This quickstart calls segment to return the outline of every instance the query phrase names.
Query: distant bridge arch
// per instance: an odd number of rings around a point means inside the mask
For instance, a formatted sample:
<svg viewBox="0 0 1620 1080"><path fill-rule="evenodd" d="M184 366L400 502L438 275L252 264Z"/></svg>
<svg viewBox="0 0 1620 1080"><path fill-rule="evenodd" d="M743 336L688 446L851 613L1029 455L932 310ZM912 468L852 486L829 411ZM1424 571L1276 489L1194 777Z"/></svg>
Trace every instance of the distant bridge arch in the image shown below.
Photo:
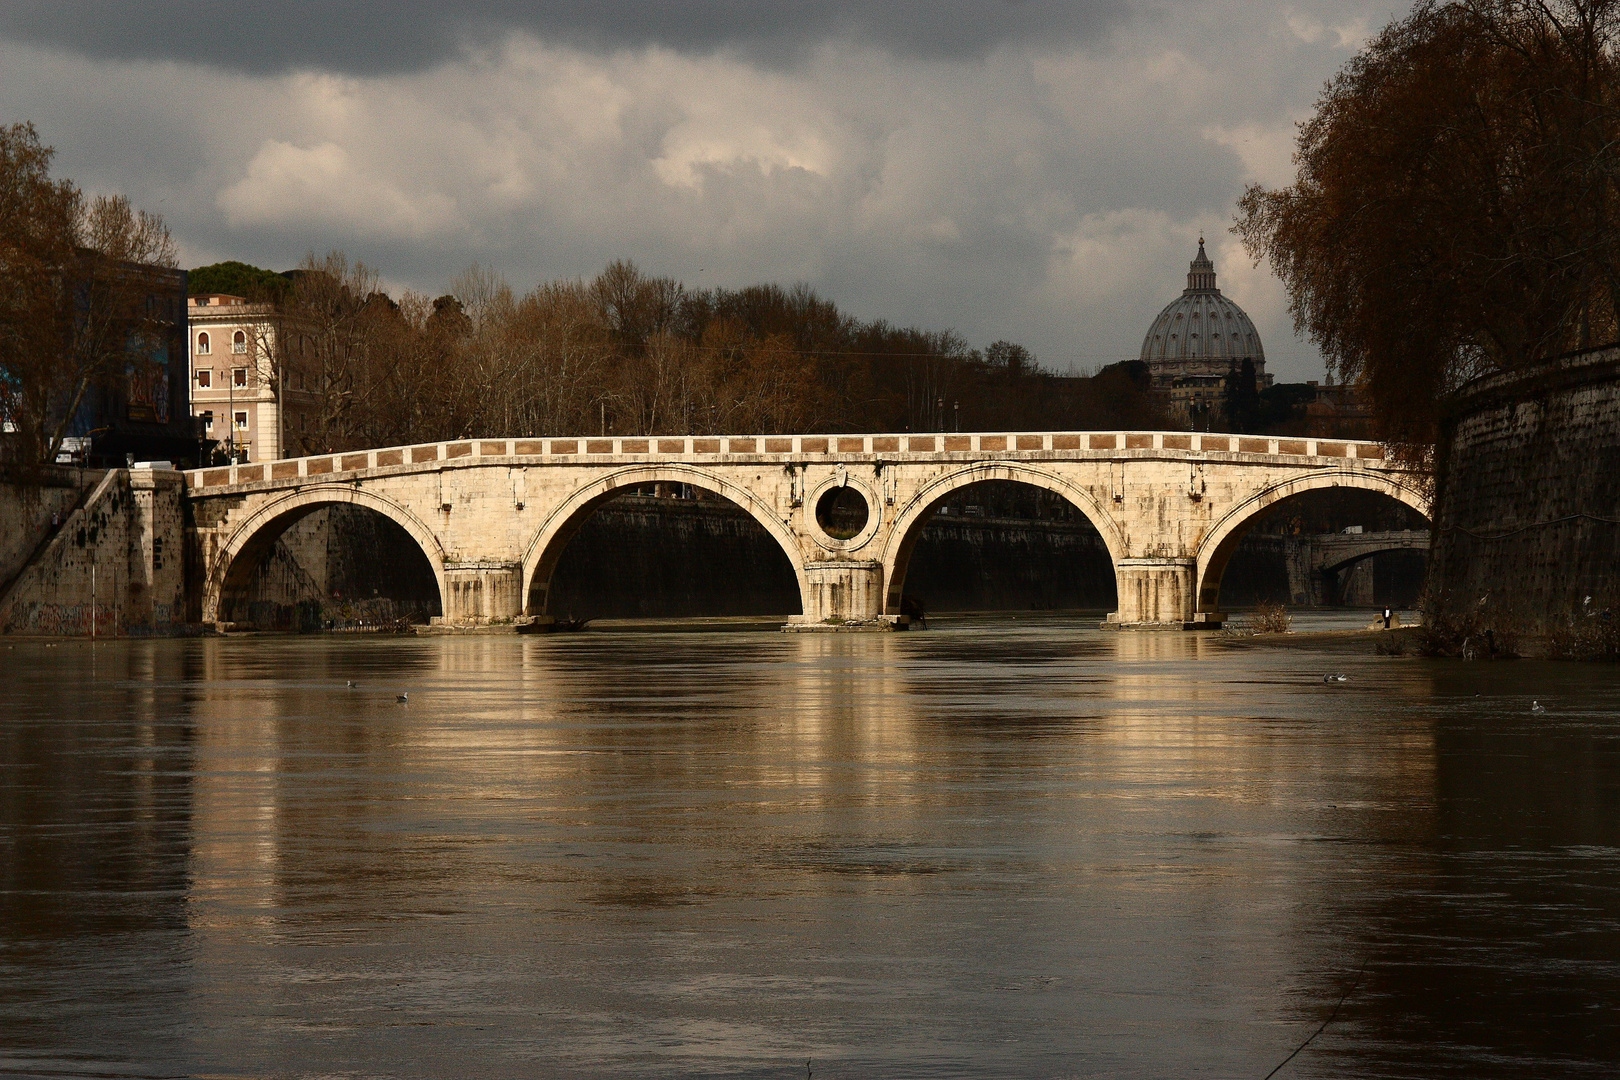
<svg viewBox="0 0 1620 1080"><path fill-rule="evenodd" d="M1406 475L1364 470L1335 469L1295 476L1267 486L1229 507L1214 524L1200 546L1197 554L1198 610L1202 612L1218 612L1220 585L1230 558L1255 518L1284 500L1312 491L1331 490L1336 488L1373 491L1391 498L1428 518L1431 512L1431 502Z"/></svg>

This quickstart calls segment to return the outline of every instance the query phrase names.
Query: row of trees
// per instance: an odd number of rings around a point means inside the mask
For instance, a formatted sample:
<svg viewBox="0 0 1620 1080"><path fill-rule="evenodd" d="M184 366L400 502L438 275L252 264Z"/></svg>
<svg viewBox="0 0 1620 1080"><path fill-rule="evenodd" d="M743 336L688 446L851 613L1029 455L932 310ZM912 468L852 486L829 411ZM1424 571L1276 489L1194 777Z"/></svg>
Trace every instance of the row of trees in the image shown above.
<svg viewBox="0 0 1620 1080"><path fill-rule="evenodd" d="M647 276L629 262L614 262L592 280L548 282L520 295L489 270L470 268L443 297L384 294L375 269L333 252L283 276L232 263L192 271L192 293L237 288L278 311L277 329L262 340L273 386L307 388L308 415L301 431L288 431L289 443L309 453L483 435L710 433L1152 426L1163 421L1139 365L1116 366L1086 380L1060 377L1041 368L1025 348L1004 342L973 351L955 333L906 329L852 318L807 287L689 290L672 279Z"/></svg>
<svg viewBox="0 0 1620 1080"><path fill-rule="evenodd" d="M176 249L162 218L132 208L123 196L86 197L71 181L50 178L51 149L43 147L31 123L0 127L0 414L6 429L0 445L6 455L29 461L52 461L85 397L100 384L129 378L134 365L160 364L173 313L152 310L151 267L175 267Z"/></svg>

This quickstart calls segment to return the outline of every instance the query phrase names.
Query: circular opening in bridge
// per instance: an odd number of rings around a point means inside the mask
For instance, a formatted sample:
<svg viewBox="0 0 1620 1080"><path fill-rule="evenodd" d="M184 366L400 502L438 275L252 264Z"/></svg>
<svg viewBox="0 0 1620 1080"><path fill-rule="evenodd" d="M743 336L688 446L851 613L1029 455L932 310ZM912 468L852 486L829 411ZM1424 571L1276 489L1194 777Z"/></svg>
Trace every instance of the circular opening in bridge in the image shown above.
<svg viewBox="0 0 1620 1080"><path fill-rule="evenodd" d="M817 523L827 535L839 540L848 540L859 534L865 527L869 519L869 510L866 500L859 490L847 485L829 489L817 501L815 511Z"/></svg>

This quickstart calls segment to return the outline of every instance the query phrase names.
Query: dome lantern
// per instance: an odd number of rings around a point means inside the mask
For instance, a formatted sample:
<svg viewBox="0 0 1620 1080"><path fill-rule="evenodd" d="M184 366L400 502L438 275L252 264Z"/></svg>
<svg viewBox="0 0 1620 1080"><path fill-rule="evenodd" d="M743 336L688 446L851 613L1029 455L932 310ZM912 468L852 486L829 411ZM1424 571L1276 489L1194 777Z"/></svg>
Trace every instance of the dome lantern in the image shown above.
<svg viewBox="0 0 1620 1080"><path fill-rule="evenodd" d="M1216 283L1216 275L1212 261L1206 255L1204 238L1200 235L1197 255L1189 265L1187 293L1206 292L1219 293Z"/></svg>

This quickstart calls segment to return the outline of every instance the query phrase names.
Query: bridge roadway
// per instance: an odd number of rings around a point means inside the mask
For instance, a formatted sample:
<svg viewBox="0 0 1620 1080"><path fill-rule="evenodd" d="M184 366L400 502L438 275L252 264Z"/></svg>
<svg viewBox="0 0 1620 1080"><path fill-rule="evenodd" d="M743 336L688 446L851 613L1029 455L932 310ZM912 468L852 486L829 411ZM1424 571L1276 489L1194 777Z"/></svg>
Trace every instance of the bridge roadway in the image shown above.
<svg viewBox="0 0 1620 1080"><path fill-rule="evenodd" d="M419 544L438 579L445 622L462 625L545 617L551 577L569 540L598 505L629 488L656 482L686 483L716 493L747 511L782 546L797 574L803 609L791 622L803 628L853 624L904 625L901 604L909 557L922 528L942 498L967 485L993 479L1026 483L1067 498L1096 526L1114 562L1119 600L1108 622L1123 629L1217 626L1220 577L1246 525L1275 502L1304 492L1339 487L1377 491L1428 515L1430 504L1417 483L1377 443L1178 432L1111 432L472 439L190 471L186 476L197 589L205 622L228 622L256 567L286 526L322 506L344 503L367 507L397 522ZM866 507L866 522L846 538L829 532L816 513L844 488Z"/></svg>

